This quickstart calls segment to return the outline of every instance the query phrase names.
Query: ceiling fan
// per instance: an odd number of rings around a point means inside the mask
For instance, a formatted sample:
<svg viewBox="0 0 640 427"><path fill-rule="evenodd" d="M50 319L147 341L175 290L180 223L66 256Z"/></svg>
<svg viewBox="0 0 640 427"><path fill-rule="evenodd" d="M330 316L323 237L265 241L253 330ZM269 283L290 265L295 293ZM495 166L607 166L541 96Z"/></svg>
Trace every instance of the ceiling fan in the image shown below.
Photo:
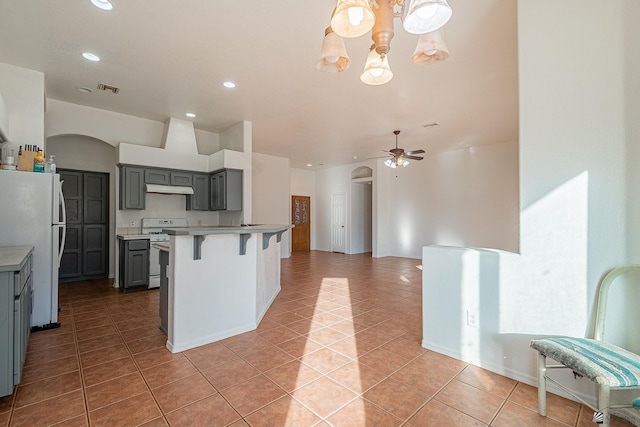
<svg viewBox="0 0 640 427"><path fill-rule="evenodd" d="M393 132L395 135L395 147L387 151L391 157L385 161L385 165L391 168L395 168L399 166L406 167L409 163L407 159L416 160L421 160L424 158L421 156L416 156L416 154L421 154L426 152L421 149L416 150L406 151L402 148L398 148L398 136L401 130L394 130Z"/></svg>

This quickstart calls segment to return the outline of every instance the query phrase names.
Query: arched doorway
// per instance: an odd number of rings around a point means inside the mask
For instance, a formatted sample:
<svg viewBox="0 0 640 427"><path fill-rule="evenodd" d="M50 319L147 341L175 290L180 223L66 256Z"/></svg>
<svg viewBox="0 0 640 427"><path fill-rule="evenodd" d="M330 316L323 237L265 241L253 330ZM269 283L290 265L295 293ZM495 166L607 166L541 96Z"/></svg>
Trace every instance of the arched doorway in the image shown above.
<svg viewBox="0 0 640 427"><path fill-rule="evenodd" d="M101 140L83 135L58 135L47 138L46 146L48 155L54 154L58 170L64 183L62 187L67 203L67 238L60 268L60 281L83 280L93 278L114 277L114 262L115 240L113 230L115 230L115 185L116 155L115 148Z"/></svg>

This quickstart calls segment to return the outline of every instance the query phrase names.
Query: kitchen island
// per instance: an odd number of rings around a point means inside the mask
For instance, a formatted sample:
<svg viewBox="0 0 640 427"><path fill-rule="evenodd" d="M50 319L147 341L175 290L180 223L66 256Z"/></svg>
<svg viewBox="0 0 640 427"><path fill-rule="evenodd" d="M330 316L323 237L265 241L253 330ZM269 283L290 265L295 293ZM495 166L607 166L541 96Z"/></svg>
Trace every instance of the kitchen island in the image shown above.
<svg viewBox="0 0 640 427"><path fill-rule="evenodd" d="M173 353L183 351L255 329L280 290L280 243L283 233L290 229L291 225L253 225L233 227L229 226L209 227L167 228L162 231L169 235L167 278L167 348Z"/></svg>

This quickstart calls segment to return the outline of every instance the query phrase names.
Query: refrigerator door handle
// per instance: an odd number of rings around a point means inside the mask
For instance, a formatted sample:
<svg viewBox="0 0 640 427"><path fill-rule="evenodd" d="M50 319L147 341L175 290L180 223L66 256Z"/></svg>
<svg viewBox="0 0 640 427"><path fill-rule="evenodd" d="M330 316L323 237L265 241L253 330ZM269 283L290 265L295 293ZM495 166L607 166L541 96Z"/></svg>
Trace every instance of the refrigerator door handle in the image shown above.
<svg viewBox="0 0 640 427"><path fill-rule="evenodd" d="M62 219L61 224L62 222L62 237L59 248L58 253L58 267L60 266L62 255L63 257L63 252L66 241L66 209L65 202L62 190L62 185L63 181L61 181L59 188L59 197L61 209Z"/></svg>

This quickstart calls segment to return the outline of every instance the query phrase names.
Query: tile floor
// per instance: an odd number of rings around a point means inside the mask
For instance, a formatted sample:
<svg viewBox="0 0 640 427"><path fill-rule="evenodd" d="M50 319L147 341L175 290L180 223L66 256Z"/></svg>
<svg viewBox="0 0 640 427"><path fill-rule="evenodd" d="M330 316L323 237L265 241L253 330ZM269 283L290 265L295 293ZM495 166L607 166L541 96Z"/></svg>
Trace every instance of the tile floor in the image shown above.
<svg viewBox="0 0 640 427"><path fill-rule="evenodd" d="M536 414L536 389L434 352L421 348L421 272L418 260L398 258L373 259L368 255L349 256L321 252L297 253L282 263L282 290L257 330L178 354L172 354L164 348L165 338L158 328L158 290L122 294L103 281L60 285L61 328L32 334L22 381L13 396L0 398L0 426L7 426L234 426L413 426L592 426L590 409L562 398L550 396L547 419ZM616 418L615 426L630 425Z"/></svg>

